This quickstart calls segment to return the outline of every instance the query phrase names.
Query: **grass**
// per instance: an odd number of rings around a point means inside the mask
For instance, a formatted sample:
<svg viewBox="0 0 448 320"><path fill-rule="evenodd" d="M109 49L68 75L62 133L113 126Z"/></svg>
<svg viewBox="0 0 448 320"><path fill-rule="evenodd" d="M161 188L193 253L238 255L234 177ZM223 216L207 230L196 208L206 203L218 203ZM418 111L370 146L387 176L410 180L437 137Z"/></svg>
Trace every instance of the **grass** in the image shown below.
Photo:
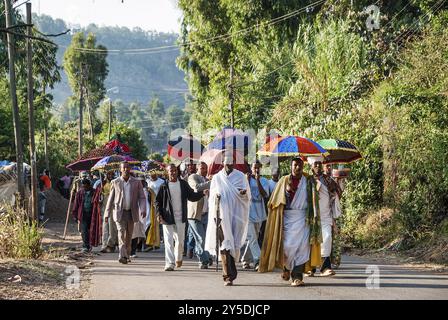
<svg viewBox="0 0 448 320"><path fill-rule="evenodd" d="M29 259L34 259L38 258L42 255L43 251L42 247L43 229L38 225L36 221L32 221L28 216L27 212L23 209L14 207L8 204L0 205L0 258Z"/></svg>

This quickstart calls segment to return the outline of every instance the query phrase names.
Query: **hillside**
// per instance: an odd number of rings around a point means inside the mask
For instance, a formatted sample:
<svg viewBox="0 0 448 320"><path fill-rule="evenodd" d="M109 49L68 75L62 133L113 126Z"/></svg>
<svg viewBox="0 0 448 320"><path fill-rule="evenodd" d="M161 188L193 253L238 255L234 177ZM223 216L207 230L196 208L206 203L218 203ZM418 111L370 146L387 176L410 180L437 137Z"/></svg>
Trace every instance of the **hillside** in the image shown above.
<svg viewBox="0 0 448 320"><path fill-rule="evenodd" d="M153 97L158 96L163 103L168 106L174 104L184 106L184 95L187 89L183 72L178 69L175 61L180 52L175 47L161 52L140 52L136 54L113 52L109 53L107 59L109 66L109 74L106 80L106 88L119 87L119 93L110 95L114 100L120 99L126 103L135 102L148 103ZM137 28L131 30L125 27L99 27L92 24L80 31L92 32L96 35L98 43L104 45L110 50L121 49L131 49L150 48L175 45L178 35L173 33L159 33L155 31L147 31ZM71 28L62 19L55 19L46 15L34 15L34 22L42 33L51 34L58 34ZM55 102L59 104L64 102L72 93L67 81L66 75L62 71L62 82L58 83L53 91ZM52 39L59 47L57 57L58 63L62 65L63 54L70 43L72 35L68 34Z"/></svg>

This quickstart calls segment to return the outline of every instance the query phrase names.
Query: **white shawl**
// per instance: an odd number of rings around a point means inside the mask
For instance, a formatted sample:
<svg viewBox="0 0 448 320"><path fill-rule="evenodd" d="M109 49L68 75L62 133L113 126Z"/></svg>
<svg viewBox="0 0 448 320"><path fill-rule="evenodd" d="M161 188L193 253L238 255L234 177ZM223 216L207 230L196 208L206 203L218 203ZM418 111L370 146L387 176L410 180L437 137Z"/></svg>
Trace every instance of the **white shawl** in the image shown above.
<svg viewBox="0 0 448 320"><path fill-rule="evenodd" d="M216 195L221 194L220 205L220 214L221 224L224 236L224 240L219 250L228 250L237 262L239 260L240 250L246 239L248 226L250 200L251 196L249 184L246 176L241 172L235 169L228 175L223 168L219 173L213 176L210 188L209 205L209 216L205 244L205 250L209 251L212 255L216 255ZM246 195L240 195L239 189L246 190Z"/></svg>

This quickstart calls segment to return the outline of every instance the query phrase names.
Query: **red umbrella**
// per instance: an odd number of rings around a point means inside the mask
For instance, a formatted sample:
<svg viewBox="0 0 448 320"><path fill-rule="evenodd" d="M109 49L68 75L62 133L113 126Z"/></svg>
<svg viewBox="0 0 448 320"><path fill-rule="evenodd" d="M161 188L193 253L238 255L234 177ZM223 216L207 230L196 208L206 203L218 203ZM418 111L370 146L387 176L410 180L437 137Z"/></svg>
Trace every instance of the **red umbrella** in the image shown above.
<svg viewBox="0 0 448 320"><path fill-rule="evenodd" d="M206 163L208 167L208 174L213 175L217 173L224 167L223 164L224 157L226 150L210 149L201 156L200 161ZM245 161L244 156L240 151L234 150L233 153L233 159L235 164L234 168L244 173L250 172L249 164Z"/></svg>
<svg viewBox="0 0 448 320"><path fill-rule="evenodd" d="M104 149L108 149L113 150L115 154L128 154L131 152L129 146L125 144L120 142L118 139L114 139L105 144Z"/></svg>
<svg viewBox="0 0 448 320"><path fill-rule="evenodd" d="M199 159L204 148L202 144L196 139L191 135L183 135L168 141L168 154L170 158L181 161L191 160L195 160Z"/></svg>

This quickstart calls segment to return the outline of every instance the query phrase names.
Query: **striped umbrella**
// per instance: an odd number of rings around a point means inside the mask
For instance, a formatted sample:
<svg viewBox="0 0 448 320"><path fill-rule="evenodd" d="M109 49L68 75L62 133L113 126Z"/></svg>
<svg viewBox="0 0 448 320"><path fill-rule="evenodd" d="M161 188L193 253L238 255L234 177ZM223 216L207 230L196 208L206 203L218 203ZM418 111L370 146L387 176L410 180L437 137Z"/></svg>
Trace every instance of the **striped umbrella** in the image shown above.
<svg viewBox="0 0 448 320"><path fill-rule="evenodd" d="M326 150L313 140L302 137L296 136L284 136L282 137L278 137L273 139L264 145L258 152L259 155L265 155L269 156L274 155L279 157L300 156L324 156L329 154Z"/></svg>
<svg viewBox="0 0 448 320"><path fill-rule="evenodd" d="M105 170L118 169L121 163L125 161L132 165L139 165L141 162L129 156L115 155L111 155L113 156L109 156L105 157L96 163L91 169L91 171L100 170Z"/></svg>
<svg viewBox="0 0 448 320"><path fill-rule="evenodd" d="M354 145L346 141L334 139L324 139L318 141L319 145L329 152L329 155L325 156L324 164L346 164L351 163L360 159L362 159L362 155Z"/></svg>
<svg viewBox="0 0 448 320"><path fill-rule="evenodd" d="M168 141L168 154L170 158L180 161L195 160L199 159L202 153L204 146L196 139L191 135L182 135Z"/></svg>

